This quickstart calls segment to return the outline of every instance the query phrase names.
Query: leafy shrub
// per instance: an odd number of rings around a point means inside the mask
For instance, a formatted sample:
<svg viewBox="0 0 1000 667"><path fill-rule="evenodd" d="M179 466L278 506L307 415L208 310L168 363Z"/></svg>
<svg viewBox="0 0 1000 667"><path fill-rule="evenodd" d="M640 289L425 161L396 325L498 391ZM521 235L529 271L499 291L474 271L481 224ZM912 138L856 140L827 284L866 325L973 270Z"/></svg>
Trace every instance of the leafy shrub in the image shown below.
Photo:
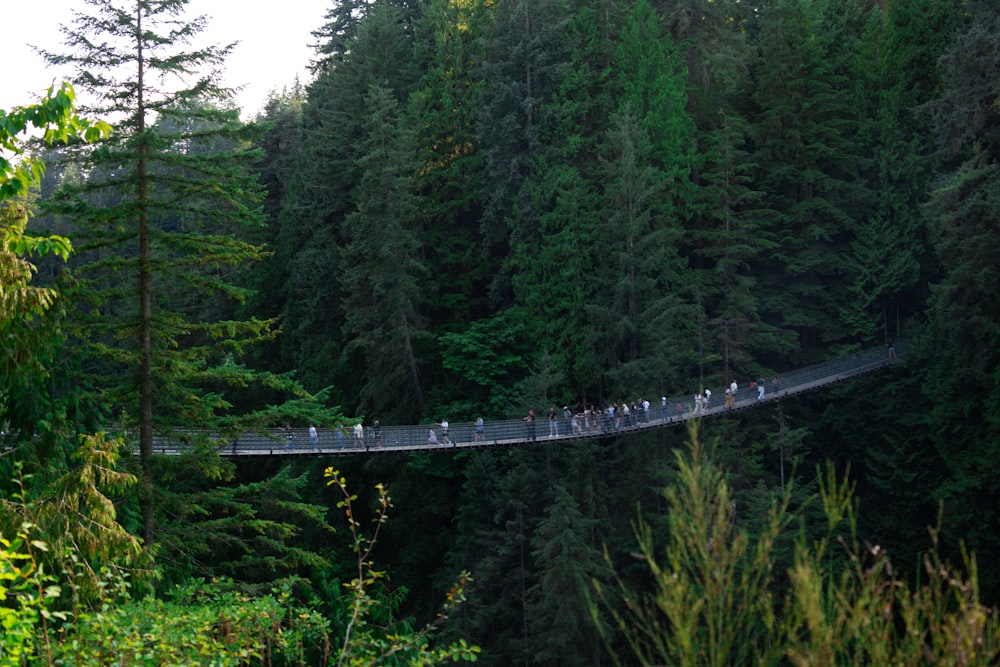
<svg viewBox="0 0 1000 667"><path fill-rule="evenodd" d="M789 509L787 492L773 504L766 527L754 538L737 526L724 473L713 464L692 427L690 452L677 452L679 477L664 493L671 507L667 536L658 536L640 517L635 527L640 558L647 564L651 585L641 591L619 579L613 590L596 585L596 601L591 610L603 629L607 647L618 664L711 665L994 665L1000 657L1000 632L996 610L984 607L979 601L976 562L968 554L961 569L943 563L934 551L924 556L922 582L916 585L898 577L886 552L878 546L862 545L856 534L852 486L830 471L822 478L819 499L826 518L825 532L812 538L799 528L790 567L776 568L775 544L795 518ZM661 537L667 541L660 554L655 540Z"/></svg>

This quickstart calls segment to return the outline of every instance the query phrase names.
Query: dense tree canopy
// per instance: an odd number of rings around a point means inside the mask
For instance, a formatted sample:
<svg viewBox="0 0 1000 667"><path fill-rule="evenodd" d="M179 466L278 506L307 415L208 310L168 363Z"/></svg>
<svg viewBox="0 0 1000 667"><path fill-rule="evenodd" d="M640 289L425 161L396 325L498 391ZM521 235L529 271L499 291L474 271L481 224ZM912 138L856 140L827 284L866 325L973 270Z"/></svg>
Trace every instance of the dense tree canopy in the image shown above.
<svg viewBox="0 0 1000 667"><path fill-rule="evenodd" d="M88 1L52 63L74 65L94 112L115 112L116 134L95 146L70 146L42 189L39 206L52 233L70 237L78 253L34 294L33 317L59 293L59 329L15 322L6 284L27 285L26 203L4 209L0 334L20 337L1 352L15 370L0 387L0 407L70 472L118 466L106 440L71 437L104 429L138 429L140 485L111 475L87 493L120 495L120 524L151 543L154 510L162 524L160 587L220 574L251 591L278 579L340 621L351 618L342 582L390 628L435 618L434 604L468 568L468 604L434 629L444 641L474 640L485 664L595 664L633 654L668 663L685 628L717 656L755 655L775 664L841 655L817 635L845 616L813 617L814 554L823 554L832 581L878 587L886 549L911 564L931 545L958 564L970 547L984 563L1000 556L996 525L1000 303L996 295L1000 209L1000 9L987 0L639 0L456 0L335 2L317 27L312 81L273 95L256 124L244 125L214 78L229 48L186 49L204 20L180 18L184 0ZM386 494L368 505L330 493L314 460L227 462L205 449L192 459L153 458L153 435L196 424L224 434L258 426L453 422L544 414L605 409L752 380L900 338L900 359L872 378L703 423L698 467L669 452L684 444L674 431L518 448L349 458L344 475L391 483L401 513L366 554L392 564L386 574L331 555L331 545L358 550L363 543L330 529L327 508L349 506L352 529L390 507ZM717 554L743 573L758 539L776 589L801 594L786 605L763 593L749 606L730 605L708 565ZM669 632L636 635L663 619L606 596L602 613L589 606L606 587L656 591L651 604L669 617ZM972 569L955 604L977 614L976 586L990 605L1000 600L1000 574ZM833 528L809 500L817 489L857 515ZM857 486L853 506L813 475L825 462ZM25 493L59 499L81 476L53 475ZM55 438L44 426L52 413L71 427ZM0 183L3 198L26 190L17 179ZM794 515L804 531L794 540L781 522ZM664 557L685 586L670 589ZM828 550L836 539L871 552ZM752 606L761 617L734 624ZM46 392L25 391L38 378Z"/></svg>

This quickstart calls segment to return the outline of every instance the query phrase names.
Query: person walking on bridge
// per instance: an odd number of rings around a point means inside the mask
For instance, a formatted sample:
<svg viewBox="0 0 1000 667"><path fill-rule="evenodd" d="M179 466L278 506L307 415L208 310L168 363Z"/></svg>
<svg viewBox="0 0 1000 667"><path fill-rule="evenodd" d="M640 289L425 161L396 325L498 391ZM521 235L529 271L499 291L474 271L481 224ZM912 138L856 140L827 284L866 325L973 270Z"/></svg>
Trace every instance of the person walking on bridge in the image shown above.
<svg viewBox="0 0 1000 667"><path fill-rule="evenodd" d="M533 409L529 409L528 414L524 419L527 427L527 440L532 441L536 441L535 426L535 415Z"/></svg>
<svg viewBox="0 0 1000 667"><path fill-rule="evenodd" d="M308 429L310 446L313 451L318 451L318 434L317 430L315 426L311 424Z"/></svg>
<svg viewBox="0 0 1000 667"><path fill-rule="evenodd" d="M355 447L360 449L364 447L364 427L360 422L354 426L354 443Z"/></svg>

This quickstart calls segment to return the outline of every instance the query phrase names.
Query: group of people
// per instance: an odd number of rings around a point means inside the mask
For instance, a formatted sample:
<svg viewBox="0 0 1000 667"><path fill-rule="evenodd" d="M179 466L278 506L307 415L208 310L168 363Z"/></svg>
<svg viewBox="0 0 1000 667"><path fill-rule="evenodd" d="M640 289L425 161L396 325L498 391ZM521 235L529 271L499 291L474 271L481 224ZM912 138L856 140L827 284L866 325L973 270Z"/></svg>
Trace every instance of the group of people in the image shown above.
<svg viewBox="0 0 1000 667"><path fill-rule="evenodd" d="M431 445L439 445L438 444L446 446L450 444L453 445L449 435L450 427L448 420L442 420L438 425L441 429L441 439L439 440L433 427L429 429L428 438L428 444Z"/></svg>
<svg viewBox="0 0 1000 667"><path fill-rule="evenodd" d="M612 403L600 409L591 404L585 406L579 405L573 411L567 406L562 407L562 435L579 435L598 431L607 432L629 428L650 421L651 403L644 398L634 402ZM554 407L549 410L549 437L558 437L560 433L560 421Z"/></svg>
<svg viewBox="0 0 1000 667"><path fill-rule="evenodd" d="M381 439L382 429L379 421L375 420L370 430L370 439L366 443L366 435L364 426L359 422L350 429L353 435L352 447L358 449L368 449L372 444L377 448L381 447ZM281 430L286 441L285 450L296 450L295 433L287 423ZM316 425L312 424L308 427L308 436L310 449L314 451L320 451L319 442L319 433ZM346 438L344 424L337 424L334 430L334 436L337 449L344 449Z"/></svg>
<svg viewBox="0 0 1000 667"><path fill-rule="evenodd" d="M560 414L555 407L550 408L548 414L548 438L595 433L607 433L631 428L650 422L652 406L647 399L630 402L613 403L600 408L590 405L577 405L575 411L564 405ZM379 421L375 420L366 437L366 428L360 423L353 426L353 449L367 449L372 444L377 448L381 447L382 430ZM427 445L455 446L450 433L450 424L445 418L428 429ZM709 388L694 394L690 415L697 417L703 416L711 406L712 393ZM523 419L526 426L526 441L537 441L536 416L534 409L530 409ZM735 378L725 390L725 409L733 408L739 389ZM485 420L479 415L475 421L474 442L485 442ZM756 400L762 400L765 395L765 380L760 378L749 383L749 390L756 393ZM344 449L347 436L343 423L335 426L334 435L337 449ZM660 401L660 420L665 422L673 419L667 397L663 396ZM315 425L309 425L308 432L310 448L319 452L319 435ZM286 449L295 449L294 431L287 425L282 430L287 440ZM684 419L684 406L679 401L676 405L676 420ZM777 390L778 379L773 378L770 385L773 392ZM433 426L440 427L440 436Z"/></svg>

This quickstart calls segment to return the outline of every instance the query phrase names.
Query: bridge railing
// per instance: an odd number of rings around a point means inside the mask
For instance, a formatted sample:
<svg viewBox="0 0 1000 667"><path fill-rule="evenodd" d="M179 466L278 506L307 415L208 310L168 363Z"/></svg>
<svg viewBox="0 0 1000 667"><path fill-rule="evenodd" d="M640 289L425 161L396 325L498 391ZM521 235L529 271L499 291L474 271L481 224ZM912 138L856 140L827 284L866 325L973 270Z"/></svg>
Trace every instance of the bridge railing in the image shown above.
<svg viewBox="0 0 1000 667"><path fill-rule="evenodd" d="M311 444L307 429L273 429L260 433L248 433L225 443L207 431L186 430L185 434L213 442L222 455L310 454L317 451L328 454L383 450L410 450L452 447L456 448L598 437L680 423L699 416L711 416L725 413L725 387L709 387L712 391L710 403L697 414L693 394L667 397L665 407L661 397L651 398L649 411L634 411L627 417L577 414L575 427L571 418L566 419L558 405L556 423L551 426L547 410L536 412L533 425L522 419L486 421L480 434L473 422L451 423L446 435L438 424L384 426L377 432L373 427L365 427L363 437L357 440L351 427L345 427L342 432L325 428L318 429L318 439L315 447ZM763 378L764 393L761 399L758 389L751 387L748 379L740 379L732 410L738 410L756 406L885 367L887 363L885 348L876 348L803 368ZM154 442L157 453L171 454L189 449L191 445L172 439L159 438ZM433 430L435 443L429 437Z"/></svg>

